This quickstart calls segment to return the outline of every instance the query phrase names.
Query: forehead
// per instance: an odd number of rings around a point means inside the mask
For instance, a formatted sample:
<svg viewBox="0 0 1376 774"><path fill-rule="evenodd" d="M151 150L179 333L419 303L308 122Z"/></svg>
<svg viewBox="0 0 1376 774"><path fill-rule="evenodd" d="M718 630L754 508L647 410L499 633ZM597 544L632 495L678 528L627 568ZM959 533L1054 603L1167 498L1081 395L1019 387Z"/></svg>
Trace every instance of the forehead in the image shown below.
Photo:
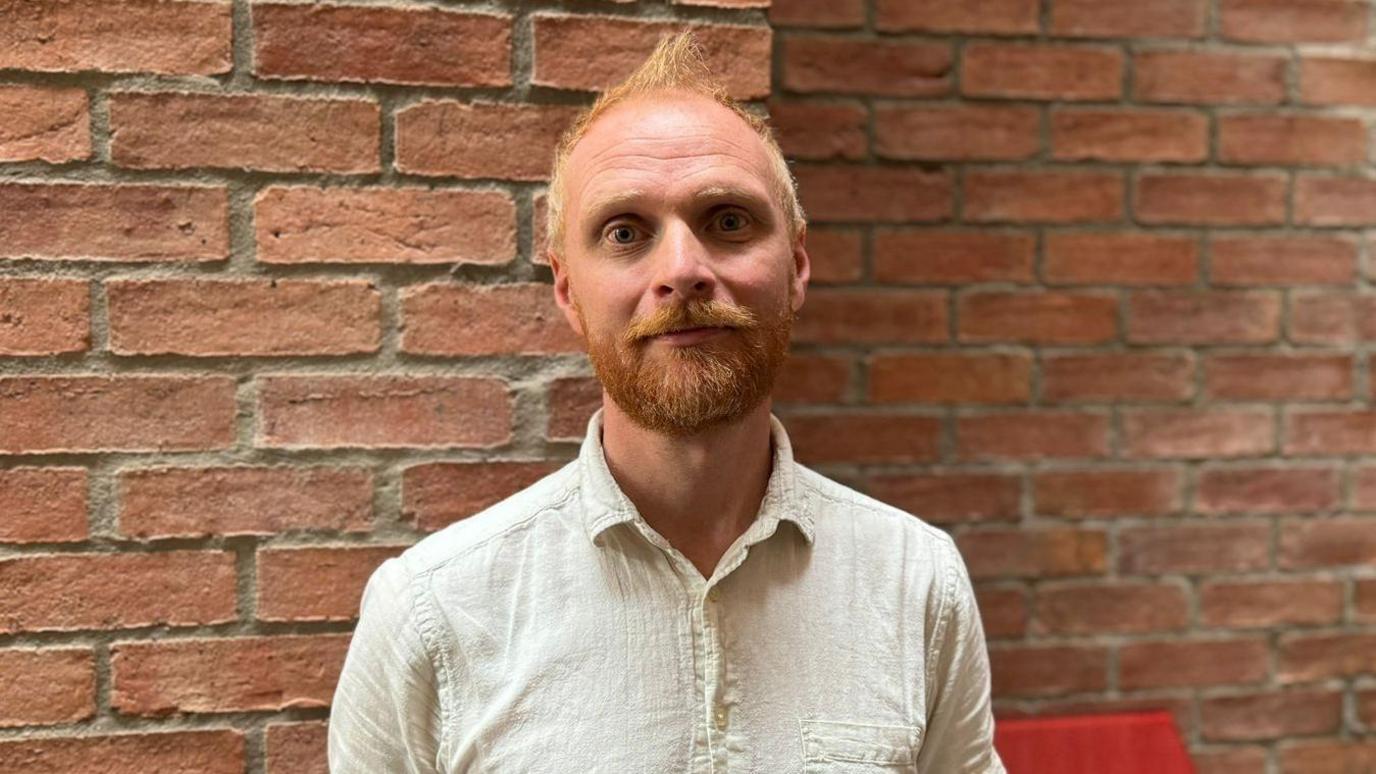
<svg viewBox="0 0 1376 774"><path fill-rule="evenodd" d="M569 213L576 217L584 208L610 198L624 198L628 195L653 195L666 198L710 188L742 189L769 200L770 160L762 140L740 116L711 99L695 95L667 94L636 98L605 112L571 150L566 171Z"/></svg>

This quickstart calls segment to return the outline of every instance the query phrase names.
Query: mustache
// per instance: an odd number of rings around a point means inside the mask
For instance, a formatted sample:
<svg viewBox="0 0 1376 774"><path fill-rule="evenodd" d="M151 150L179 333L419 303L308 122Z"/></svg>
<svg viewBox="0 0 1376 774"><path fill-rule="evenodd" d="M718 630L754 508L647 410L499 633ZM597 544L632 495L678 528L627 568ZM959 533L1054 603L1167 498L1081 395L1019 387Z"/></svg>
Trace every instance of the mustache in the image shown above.
<svg viewBox="0 0 1376 774"><path fill-rule="evenodd" d="M714 300L697 300L663 307L650 314L633 320L623 335L624 344L633 344L647 338L690 328L713 327L736 329L753 329L759 326L758 317L747 308Z"/></svg>

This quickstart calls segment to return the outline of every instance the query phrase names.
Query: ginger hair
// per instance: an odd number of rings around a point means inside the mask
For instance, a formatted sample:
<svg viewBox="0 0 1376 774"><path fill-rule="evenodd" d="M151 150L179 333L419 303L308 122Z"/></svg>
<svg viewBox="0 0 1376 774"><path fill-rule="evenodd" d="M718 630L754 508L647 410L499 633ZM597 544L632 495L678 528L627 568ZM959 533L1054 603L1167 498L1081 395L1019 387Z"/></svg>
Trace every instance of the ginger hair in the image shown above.
<svg viewBox="0 0 1376 774"><path fill-rule="evenodd" d="M780 147L765 119L749 111L738 101L731 97L721 82L714 77L692 32L688 31L664 37L645 61L622 82L604 91L594 103L580 112L562 136L555 152L547 199L547 250L562 256L567 162L575 145L586 134L597 119L617 105L634 99L667 92L700 96L713 100L736 114L758 135L765 147L772 171L771 189L781 206L788 224L791 238L796 239L805 228L806 220L797 196L796 184Z"/></svg>

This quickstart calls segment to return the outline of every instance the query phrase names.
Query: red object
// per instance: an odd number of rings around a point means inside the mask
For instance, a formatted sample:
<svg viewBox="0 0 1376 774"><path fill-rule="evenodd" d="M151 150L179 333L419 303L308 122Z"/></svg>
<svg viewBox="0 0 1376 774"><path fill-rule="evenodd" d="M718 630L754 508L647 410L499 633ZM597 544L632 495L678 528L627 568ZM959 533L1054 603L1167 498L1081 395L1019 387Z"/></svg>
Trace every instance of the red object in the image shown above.
<svg viewBox="0 0 1376 774"><path fill-rule="evenodd" d="M1178 734L1171 713L1163 711L1110 714L999 719L995 728L995 746L1009 774L1195 774L1195 769Z"/></svg>

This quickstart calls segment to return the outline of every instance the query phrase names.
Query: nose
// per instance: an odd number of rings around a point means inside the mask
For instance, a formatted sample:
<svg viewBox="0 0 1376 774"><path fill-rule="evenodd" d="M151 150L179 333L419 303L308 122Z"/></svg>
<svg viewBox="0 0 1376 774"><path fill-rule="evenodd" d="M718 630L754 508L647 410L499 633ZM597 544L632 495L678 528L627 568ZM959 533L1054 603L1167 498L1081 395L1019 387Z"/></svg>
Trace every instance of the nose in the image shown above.
<svg viewBox="0 0 1376 774"><path fill-rule="evenodd" d="M677 223L667 229L656 250L655 262L654 293L657 301L665 302L674 301L676 295L680 301L710 298L714 292L716 281L709 262L709 254L699 237L687 224Z"/></svg>

